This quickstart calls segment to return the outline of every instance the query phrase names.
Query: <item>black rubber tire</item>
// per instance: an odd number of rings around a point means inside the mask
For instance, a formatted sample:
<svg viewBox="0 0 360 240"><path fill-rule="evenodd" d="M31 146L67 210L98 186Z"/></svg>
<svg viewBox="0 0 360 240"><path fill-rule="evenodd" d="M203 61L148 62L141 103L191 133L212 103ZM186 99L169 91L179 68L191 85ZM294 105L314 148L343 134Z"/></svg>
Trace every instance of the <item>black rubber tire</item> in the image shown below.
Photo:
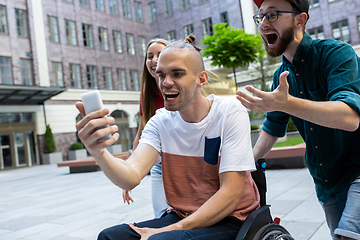
<svg viewBox="0 0 360 240"><path fill-rule="evenodd" d="M253 240L294 240L294 239L284 227L280 225L271 223L264 226L256 233L252 239Z"/></svg>

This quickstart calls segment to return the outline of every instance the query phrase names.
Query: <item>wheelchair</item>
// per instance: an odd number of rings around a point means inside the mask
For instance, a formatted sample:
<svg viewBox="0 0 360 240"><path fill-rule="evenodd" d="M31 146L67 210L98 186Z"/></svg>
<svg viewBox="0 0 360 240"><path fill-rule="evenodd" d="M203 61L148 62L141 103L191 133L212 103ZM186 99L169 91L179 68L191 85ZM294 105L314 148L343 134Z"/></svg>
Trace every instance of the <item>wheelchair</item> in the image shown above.
<svg viewBox="0 0 360 240"><path fill-rule="evenodd" d="M245 220L235 240L295 240L290 234L283 226L279 225L279 221L277 219L273 220L270 211L270 205L266 205L266 185L265 168L266 166L265 159L258 159L256 162L256 166L257 170L251 173L254 180L258 188L260 195L260 208L252 212Z"/></svg>

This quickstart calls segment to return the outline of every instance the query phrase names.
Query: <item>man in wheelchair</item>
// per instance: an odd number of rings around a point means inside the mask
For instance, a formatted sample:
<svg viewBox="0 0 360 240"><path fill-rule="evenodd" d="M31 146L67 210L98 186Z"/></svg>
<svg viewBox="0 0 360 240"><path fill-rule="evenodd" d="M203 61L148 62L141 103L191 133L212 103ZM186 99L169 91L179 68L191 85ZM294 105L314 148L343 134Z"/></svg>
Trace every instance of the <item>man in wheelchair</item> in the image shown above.
<svg viewBox="0 0 360 240"><path fill-rule="evenodd" d="M84 117L77 125L79 136L90 153L96 160L107 177L120 188L133 189L149 171L161 153L164 188L168 204L171 206L166 215L160 218L132 224L122 224L105 229L99 234L98 239L172 239L235 239L244 221L254 210L259 208L260 199L258 191L250 172L256 170L250 139L250 125L247 110L234 98L223 98L212 95L206 98L201 93L201 88L208 82L208 74L205 70L203 61L198 48L192 44L195 38L191 36L184 41L173 42L161 51L156 72L159 74L159 87L163 94L165 108L159 109L146 125L142 133L140 144L126 161L114 157L105 149L118 139L117 126L111 126L100 129L97 127L114 124L114 119L106 117L109 111L104 109L85 115L82 103L76 103L77 107ZM110 133L115 135L103 142L97 140Z"/></svg>

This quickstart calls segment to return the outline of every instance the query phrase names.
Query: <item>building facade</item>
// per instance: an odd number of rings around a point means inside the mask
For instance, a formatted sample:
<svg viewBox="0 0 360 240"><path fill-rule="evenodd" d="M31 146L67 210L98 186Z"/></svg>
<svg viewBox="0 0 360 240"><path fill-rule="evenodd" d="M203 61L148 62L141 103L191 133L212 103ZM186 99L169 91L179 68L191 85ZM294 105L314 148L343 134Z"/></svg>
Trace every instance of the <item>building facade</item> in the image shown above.
<svg viewBox="0 0 360 240"><path fill-rule="evenodd" d="M44 135L47 124L51 126L58 152L62 152L63 160L67 160L67 152L71 144L77 140L75 124L80 117L75 105L83 92L99 88L105 104L115 118L121 136L118 142L122 144L122 151L131 149L134 136L136 132L139 107L139 96L140 80L147 43L151 37L145 1L121 0L0 0L0 137L1 141L0 162L0 170L37 164L41 164L44 151Z"/></svg>

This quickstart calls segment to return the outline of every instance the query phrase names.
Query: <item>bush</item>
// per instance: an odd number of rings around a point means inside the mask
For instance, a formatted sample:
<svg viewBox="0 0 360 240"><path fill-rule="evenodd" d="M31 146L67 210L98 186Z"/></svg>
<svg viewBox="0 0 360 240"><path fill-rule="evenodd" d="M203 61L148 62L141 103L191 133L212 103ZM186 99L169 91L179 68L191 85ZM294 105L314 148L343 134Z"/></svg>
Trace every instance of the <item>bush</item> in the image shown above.
<svg viewBox="0 0 360 240"><path fill-rule="evenodd" d="M82 145L80 144L82 143L76 142L75 142L71 144L70 149L71 150L78 150L83 149Z"/></svg>
<svg viewBox="0 0 360 240"><path fill-rule="evenodd" d="M56 150L56 145L53 136L52 131L49 125L46 126L45 137L45 153L54 153Z"/></svg>
<svg viewBox="0 0 360 240"><path fill-rule="evenodd" d="M294 132L298 131L296 127L291 118L290 117L287 128L287 132Z"/></svg>
<svg viewBox="0 0 360 240"><path fill-rule="evenodd" d="M251 130L256 130L260 128L260 126L256 124L251 124Z"/></svg>

